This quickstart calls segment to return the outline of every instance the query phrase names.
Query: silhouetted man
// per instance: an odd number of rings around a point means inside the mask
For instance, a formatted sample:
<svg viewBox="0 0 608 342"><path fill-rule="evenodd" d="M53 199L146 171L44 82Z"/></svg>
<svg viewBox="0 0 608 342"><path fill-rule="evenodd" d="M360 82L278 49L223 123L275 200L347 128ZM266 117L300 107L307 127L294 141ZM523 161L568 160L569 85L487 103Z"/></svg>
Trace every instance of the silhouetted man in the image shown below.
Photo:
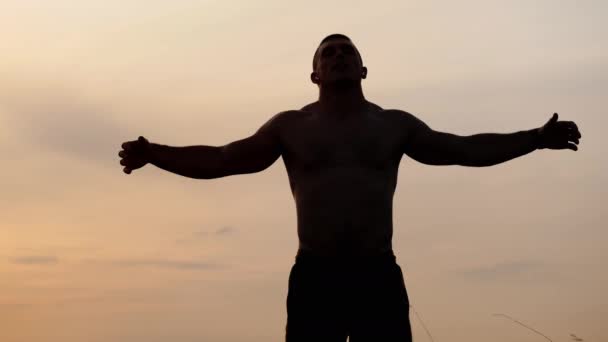
<svg viewBox="0 0 608 342"><path fill-rule="evenodd" d="M365 99L361 87L361 80L366 78L367 72L357 49L348 37L336 34L324 38L314 55L311 81L319 86L319 100L300 109L277 113L250 137L221 146L199 146L173 147L151 143L141 136L138 140L123 143L119 155L126 174L149 163L163 169L186 177L206 179L258 172L267 168L282 156L288 175L297 210L297 226L299 245L295 263L289 275L286 335L287 342L345 341L348 335L351 342L411 341L408 298L401 269L392 251L392 203L401 157L405 154L419 162L431 165L458 165L476 167L495 165L543 148L576 150L581 136L575 123L558 120L557 112L543 127L506 134L481 134L462 136L435 131L413 115L399 110L385 110Z"/></svg>

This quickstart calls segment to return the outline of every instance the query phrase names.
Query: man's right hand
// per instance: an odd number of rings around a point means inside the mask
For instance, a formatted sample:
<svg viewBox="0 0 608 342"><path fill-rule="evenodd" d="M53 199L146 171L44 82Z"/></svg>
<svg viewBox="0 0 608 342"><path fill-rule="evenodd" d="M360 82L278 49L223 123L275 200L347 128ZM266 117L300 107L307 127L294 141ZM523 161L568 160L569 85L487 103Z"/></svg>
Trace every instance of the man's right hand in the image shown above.
<svg viewBox="0 0 608 342"><path fill-rule="evenodd" d="M132 170L140 168L147 164L150 160L150 142L141 136L137 140L125 142L122 145L122 150L117 154L121 157L120 164L125 166L123 170L126 174L130 174Z"/></svg>

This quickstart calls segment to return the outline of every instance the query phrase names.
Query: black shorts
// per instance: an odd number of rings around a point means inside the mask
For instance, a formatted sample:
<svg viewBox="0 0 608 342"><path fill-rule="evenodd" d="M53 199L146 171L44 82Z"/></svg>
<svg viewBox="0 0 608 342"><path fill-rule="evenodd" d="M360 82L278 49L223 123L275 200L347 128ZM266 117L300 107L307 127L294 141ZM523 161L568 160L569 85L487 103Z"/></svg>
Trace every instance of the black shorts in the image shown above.
<svg viewBox="0 0 608 342"><path fill-rule="evenodd" d="M381 256L363 259L334 259L315 257L299 251L290 273L287 301L286 342L345 342L348 335L350 342L410 342L412 338L409 316L409 301L402 272L392 252Z"/></svg>

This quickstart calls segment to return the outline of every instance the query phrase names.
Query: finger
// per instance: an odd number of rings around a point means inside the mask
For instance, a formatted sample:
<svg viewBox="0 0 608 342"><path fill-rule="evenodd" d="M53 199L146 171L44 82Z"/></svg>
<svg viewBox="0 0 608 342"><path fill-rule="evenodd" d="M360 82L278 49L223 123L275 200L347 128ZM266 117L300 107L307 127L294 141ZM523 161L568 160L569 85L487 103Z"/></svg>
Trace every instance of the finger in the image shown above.
<svg viewBox="0 0 608 342"><path fill-rule="evenodd" d="M129 151L131 148L131 142L126 142L121 145L121 146L125 151Z"/></svg>
<svg viewBox="0 0 608 342"><path fill-rule="evenodd" d="M566 121L559 121L561 122L557 122L555 126L564 132L572 133L575 131L575 127L574 127L572 122Z"/></svg>
<svg viewBox="0 0 608 342"><path fill-rule="evenodd" d="M574 122L570 121L562 121L561 123L565 126L570 130L578 130L578 128Z"/></svg>
<svg viewBox="0 0 608 342"><path fill-rule="evenodd" d="M577 151L578 149L578 148L575 144L571 143L568 143L567 148L573 150L573 151Z"/></svg>
<svg viewBox="0 0 608 342"><path fill-rule="evenodd" d="M572 129L568 131L569 136L571 136L573 138L580 139L581 137L581 132L580 132L576 129Z"/></svg>
<svg viewBox="0 0 608 342"><path fill-rule="evenodd" d="M125 151L123 150L124 151L121 151L117 154L121 157L125 157L126 155Z"/></svg>
<svg viewBox="0 0 608 342"><path fill-rule="evenodd" d="M131 173L131 169L130 169L127 167L126 166L123 170L126 174L130 174Z"/></svg>
<svg viewBox="0 0 608 342"><path fill-rule="evenodd" d="M144 143L148 141L142 136L139 136L138 141Z"/></svg>
<svg viewBox="0 0 608 342"><path fill-rule="evenodd" d="M576 123L572 122L573 121L568 121L568 129L576 133L579 137L580 139L580 132Z"/></svg>
<svg viewBox="0 0 608 342"><path fill-rule="evenodd" d="M578 127L575 122L572 122L572 127L573 125L574 129L578 131Z"/></svg>
<svg viewBox="0 0 608 342"><path fill-rule="evenodd" d="M555 112L550 120L551 123L553 123L557 121L558 119L558 114L556 113Z"/></svg>
<svg viewBox="0 0 608 342"><path fill-rule="evenodd" d="M126 166L127 164L126 159L121 159L120 162L121 165Z"/></svg>
<svg viewBox="0 0 608 342"><path fill-rule="evenodd" d="M554 128L554 131L557 136L564 138L568 138L572 136L572 131L568 129L569 128L565 125L561 125L562 123L563 122L558 122Z"/></svg>
<svg viewBox="0 0 608 342"><path fill-rule="evenodd" d="M576 142L574 143L579 144L580 139L576 137L573 137L568 140L571 140L572 142Z"/></svg>
<svg viewBox="0 0 608 342"><path fill-rule="evenodd" d="M582 137L579 131L575 130L568 130L567 133L569 137L576 138L580 139Z"/></svg>

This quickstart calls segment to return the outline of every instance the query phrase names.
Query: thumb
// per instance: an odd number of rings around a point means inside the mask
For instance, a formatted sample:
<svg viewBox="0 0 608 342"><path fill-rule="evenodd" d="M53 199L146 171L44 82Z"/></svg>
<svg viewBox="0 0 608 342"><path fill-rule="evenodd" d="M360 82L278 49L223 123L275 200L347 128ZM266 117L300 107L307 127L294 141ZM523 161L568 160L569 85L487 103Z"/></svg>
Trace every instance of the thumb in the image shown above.
<svg viewBox="0 0 608 342"><path fill-rule="evenodd" d="M558 118L558 114L556 113L554 113L552 117L549 121L549 123L552 123L550 124L557 122Z"/></svg>

